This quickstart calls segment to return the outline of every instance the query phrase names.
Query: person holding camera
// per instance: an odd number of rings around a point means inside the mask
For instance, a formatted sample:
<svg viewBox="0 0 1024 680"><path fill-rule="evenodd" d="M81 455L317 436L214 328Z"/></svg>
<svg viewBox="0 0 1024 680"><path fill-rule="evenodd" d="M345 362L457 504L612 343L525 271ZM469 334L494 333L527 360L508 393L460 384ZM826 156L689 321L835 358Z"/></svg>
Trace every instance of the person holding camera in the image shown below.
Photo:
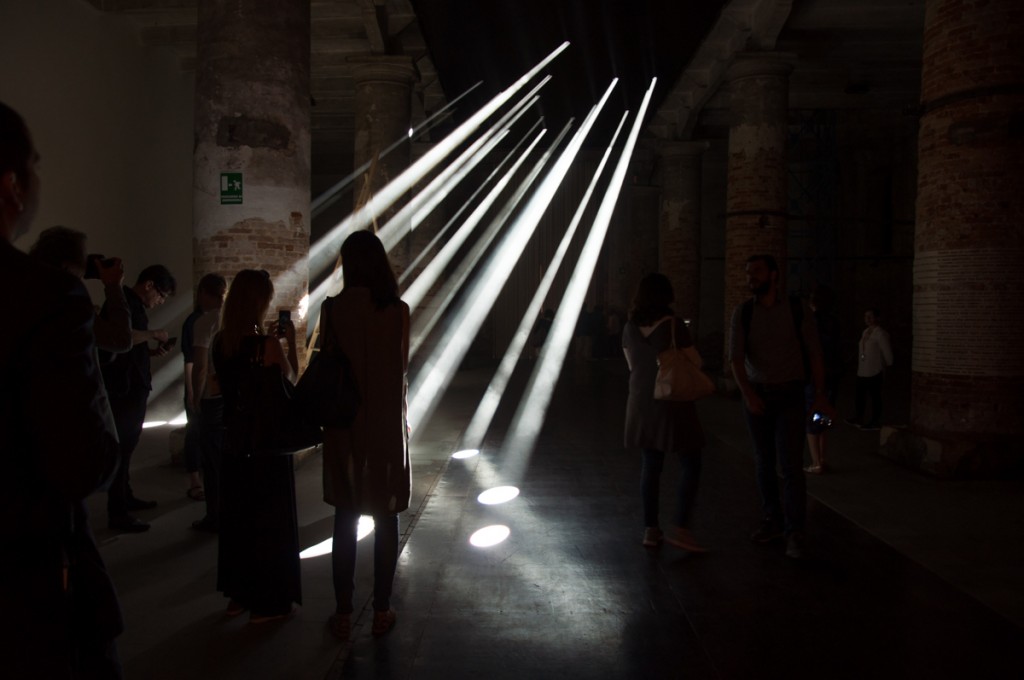
<svg viewBox="0 0 1024 680"><path fill-rule="evenodd" d="M129 470L132 455L140 439L149 393L152 388L151 355L161 356L169 352L168 333L162 329L149 329L147 311L164 303L176 291L176 281L167 268L162 265L151 265L140 273L134 286L123 288L130 312L132 335L132 348L127 352L101 357L104 380L114 416L120 441L121 463L108 492L108 526L116 531L141 532L149 529L150 525L132 516L131 512L156 507L156 501L145 501L135 497L129 484ZM100 316L107 318L108 308L105 304ZM157 348L150 348L149 341L159 342Z"/></svg>
<svg viewBox="0 0 1024 680"><path fill-rule="evenodd" d="M97 315L94 321L94 334L97 348L112 353L124 353L132 348L132 333L130 313L122 285L124 277L123 264L119 258L106 258L102 255L86 254L86 233L63 226L54 226L43 231L29 251L30 255L45 263L68 272L82 279L96 279L102 282L105 296L104 315Z"/></svg>

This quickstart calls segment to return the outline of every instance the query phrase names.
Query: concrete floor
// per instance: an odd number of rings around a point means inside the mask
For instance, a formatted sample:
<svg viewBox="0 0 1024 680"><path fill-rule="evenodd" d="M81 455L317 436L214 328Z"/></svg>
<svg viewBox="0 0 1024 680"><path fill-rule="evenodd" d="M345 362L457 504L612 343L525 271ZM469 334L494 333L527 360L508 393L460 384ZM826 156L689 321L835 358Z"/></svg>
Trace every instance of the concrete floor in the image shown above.
<svg viewBox="0 0 1024 680"><path fill-rule="evenodd" d="M118 645L128 678L620 678L763 678L779 676L829 678L1017 678L1024 661L1023 481L941 482L898 467L876 454L878 435L838 425L831 435L833 473L809 479L809 559L799 563L785 559L781 546L754 546L746 537L759 519L752 460L737 401L718 396L699 402L702 421L711 435L692 529L713 551L694 556L672 548L644 549L638 495L639 457L620 446L627 373L621 361L576 363L565 370L538 444L519 480L507 478L517 461L504 460L499 445L509 414L501 410L480 456L462 461L449 458L490 374L481 369L461 373L428 424L414 434L414 504L402 517L403 545L393 602L399 617L394 632L377 641L368 632L372 535L360 543L357 596L364 607L348 645L333 640L324 623L334 608L329 555L303 560L303 609L287 622L258 625L222 616L226 601L215 591L216 537L187 529L204 507L185 497L185 472L169 464L167 429L146 430L132 468L132 482L138 497L160 501L158 509L138 514L154 525L146 534L118 535L106 530L102 496L89 499L96 535L121 597L127 627ZM302 547L318 544L331 534L331 509L320 500L320 459L314 455L295 472ZM510 539L487 550L468 544L472 532L494 523L510 527ZM481 490L506 483L521 487L521 496L504 505L484 506L475 500ZM893 394L893 411L898 417L907 399ZM677 470L667 464L665 500Z"/></svg>

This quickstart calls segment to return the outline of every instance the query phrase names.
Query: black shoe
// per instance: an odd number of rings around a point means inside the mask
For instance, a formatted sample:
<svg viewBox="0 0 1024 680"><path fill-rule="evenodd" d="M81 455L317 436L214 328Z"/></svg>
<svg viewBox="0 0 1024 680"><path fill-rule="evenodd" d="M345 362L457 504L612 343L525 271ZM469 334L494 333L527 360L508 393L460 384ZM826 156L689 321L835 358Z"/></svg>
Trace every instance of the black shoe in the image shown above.
<svg viewBox="0 0 1024 680"><path fill-rule="evenodd" d="M126 500L125 506L128 511L148 510L157 507L157 501L149 501L143 500L133 497Z"/></svg>
<svg viewBox="0 0 1024 680"><path fill-rule="evenodd" d="M130 516L126 515L119 517L111 517L108 522L109 528L114 530L133 533L139 533L144 532L150 529L150 524Z"/></svg>
<svg viewBox="0 0 1024 680"><path fill-rule="evenodd" d="M219 530L216 522L212 521L205 517L203 519L192 522L191 529L202 532L217 534Z"/></svg>
<svg viewBox="0 0 1024 680"><path fill-rule="evenodd" d="M768 543L783 537L783 532L779 527L778 523L770 519L763 519L759 528L749 536L751 540L758 543Z"/></svg>

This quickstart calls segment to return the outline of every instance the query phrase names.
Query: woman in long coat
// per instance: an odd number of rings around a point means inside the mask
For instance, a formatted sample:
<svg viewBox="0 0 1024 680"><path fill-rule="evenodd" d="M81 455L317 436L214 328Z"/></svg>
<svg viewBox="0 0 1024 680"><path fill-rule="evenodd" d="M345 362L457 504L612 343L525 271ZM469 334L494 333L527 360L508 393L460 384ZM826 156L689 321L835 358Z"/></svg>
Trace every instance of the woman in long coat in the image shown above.
<svg viewBox="0 0 1024 680"><path fill-rule="evenodd" d="M398 513L408 508L411 494L411 470L409 461L406 404L409 333L409 307L398 298L398 285L381 241L370 231L358 231L349 236L342 245L341 253L345 287L338 296L327 300L321 314L321 327L326 343L329 333L352 364L361 401L353 423L346 429L326 429L324 440L324 500L335 508L332 560L337 609L329 621L332 632L341 639L349 638L353 605L357 528L360 515L372 515L375 527L374 550L373 635L384 635L394 626L396 618L390 602L398 554L399 532Z"/></svg>
<svg viewBox="0 0 1024 680"><path fill-rule="evenodd" d="M645 526L643 545L656 548L662 540L692 552L701 552L705 550L694 538L688 527L688 521L698 487L701 470L701 452L705 439L693 402L660 400L653 397L658 367L658 354L672 346L673 328L676 346L690 349L696 361L700 361L684 322L673 314L670 306L674 299L671 283L663 274L651 273L641 280L623 334L622 342L630 373L624 440L626 448L640 448L642 452L641 493ZM666 452L678 455L681 471L676 490L676 504L671 529L663 534L659 521L659 498L660 480Z"/></svg>

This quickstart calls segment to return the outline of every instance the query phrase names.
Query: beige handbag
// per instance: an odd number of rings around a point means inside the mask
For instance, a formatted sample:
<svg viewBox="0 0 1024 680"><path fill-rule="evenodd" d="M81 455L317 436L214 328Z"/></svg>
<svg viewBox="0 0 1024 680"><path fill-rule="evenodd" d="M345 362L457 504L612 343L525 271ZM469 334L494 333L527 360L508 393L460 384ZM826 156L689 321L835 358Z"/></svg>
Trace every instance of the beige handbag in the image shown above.
<svg viewBox="0 0 1024 680"><path fill-rule="evenodd" d="M671 401L693 401L712 394L716 391L715 384L700 368L702 362L699 355L694 347L680 348L676 346L675 331L675 318L666 316L670 324L672 341L671 347L658 354L658 370L654 390L654 398Z"/></svg>

